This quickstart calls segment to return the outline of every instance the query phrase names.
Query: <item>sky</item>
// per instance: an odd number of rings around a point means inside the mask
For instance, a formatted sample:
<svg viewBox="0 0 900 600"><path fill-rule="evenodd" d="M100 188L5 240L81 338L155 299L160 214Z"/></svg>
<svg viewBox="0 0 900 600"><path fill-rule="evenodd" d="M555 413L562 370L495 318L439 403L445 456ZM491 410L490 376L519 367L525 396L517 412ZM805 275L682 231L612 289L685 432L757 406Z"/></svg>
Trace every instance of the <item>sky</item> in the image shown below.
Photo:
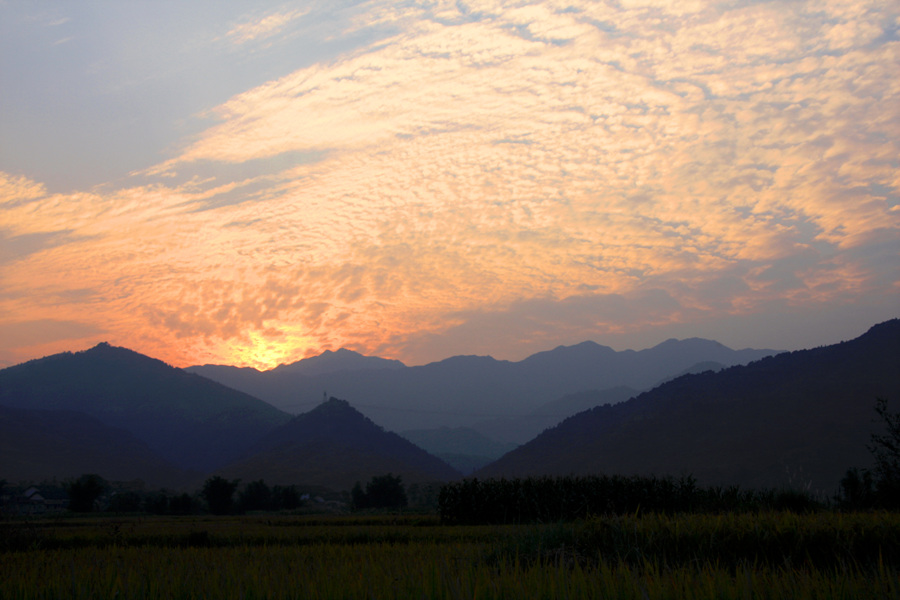
<svg viewBox="0 0 900 600"><path fill-rule="evenodd" d="M269 368L340 347L418 365L465 353L518 361L535 352L591 340L620 350L648 348L669 338L705 337L735 348L801 349L853 339L878 322L900 316L900 2L841 0L396 1L227 2L221 1L0 1L0 367L108 341L180 366L211 363Z"/></svg>

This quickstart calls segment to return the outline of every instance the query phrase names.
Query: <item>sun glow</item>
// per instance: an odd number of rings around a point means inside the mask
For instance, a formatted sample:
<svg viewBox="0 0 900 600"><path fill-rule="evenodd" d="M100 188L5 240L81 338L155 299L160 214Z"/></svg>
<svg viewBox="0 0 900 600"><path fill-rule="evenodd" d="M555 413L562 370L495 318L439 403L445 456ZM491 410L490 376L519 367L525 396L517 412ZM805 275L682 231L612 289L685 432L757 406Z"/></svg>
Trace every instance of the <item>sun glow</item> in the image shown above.
<svg viewBox="0 0 900 600"><path fill-rule="evenodd" d="M230 363L235 366L242 367L252 367L262 371L273 369L281 364L294 362L307 356L314 345L314 341L304 336L282 331L254 331L249 332L247 343L243 344L237 343L229 344Z"/></svg>

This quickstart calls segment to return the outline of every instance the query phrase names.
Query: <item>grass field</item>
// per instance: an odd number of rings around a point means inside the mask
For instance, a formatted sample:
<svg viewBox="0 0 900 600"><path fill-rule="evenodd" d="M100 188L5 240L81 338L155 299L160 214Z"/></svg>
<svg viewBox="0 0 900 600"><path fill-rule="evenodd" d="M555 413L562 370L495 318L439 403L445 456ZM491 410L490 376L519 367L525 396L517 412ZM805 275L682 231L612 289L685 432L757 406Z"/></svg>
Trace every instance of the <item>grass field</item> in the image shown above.
<svg viewBox="0 0 900 600"><path fill-rule="evenodd" d="M783 513L663 516L595 517L571 523L534 525L442 526L436 517L424 515L327 516L151 517L62 517L52 520L9 520L0 522L0 599L67 598L217 598L717 598L900 598L900 515L888 513L843 514L825 511L806 515Z"/></svg>

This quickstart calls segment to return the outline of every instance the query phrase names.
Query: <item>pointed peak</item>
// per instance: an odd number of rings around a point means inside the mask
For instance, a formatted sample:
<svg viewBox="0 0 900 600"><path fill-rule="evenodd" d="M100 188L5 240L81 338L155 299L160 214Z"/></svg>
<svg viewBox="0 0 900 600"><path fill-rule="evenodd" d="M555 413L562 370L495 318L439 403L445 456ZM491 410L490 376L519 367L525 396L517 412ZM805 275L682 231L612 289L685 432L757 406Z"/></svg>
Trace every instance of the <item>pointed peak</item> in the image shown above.
<svg viewBox="0 0 900 600"><path fill-rule="evenodd" d="M81 352L99 353L124 349L112 345L108 342L104 341L99 343L93 347Z"/></svg>
<svg viewBox="0 0 900 600"><path fill-rule="evenodd" d="M340 399L333 396L331 396L318 407L320 408L324 407L335 408L353 408L347 400Z"/></svg>
<svg viewBox="0 0 900 600"><path fill-rule="evenodd" d="M331 396L306 414L307 415L332 416L343 415L355 415L364 416L360 412L351 405L348 401ZM302 414L297 416L302 418Z"/></svg>

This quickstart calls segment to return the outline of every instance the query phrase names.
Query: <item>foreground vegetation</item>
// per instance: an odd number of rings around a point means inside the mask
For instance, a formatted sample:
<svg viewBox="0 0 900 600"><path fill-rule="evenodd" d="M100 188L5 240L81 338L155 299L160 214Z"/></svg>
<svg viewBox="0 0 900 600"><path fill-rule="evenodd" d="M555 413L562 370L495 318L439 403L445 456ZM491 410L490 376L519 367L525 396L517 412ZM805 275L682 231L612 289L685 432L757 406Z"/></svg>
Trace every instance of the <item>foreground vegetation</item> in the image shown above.
<svg viewBox="0 0 900 600"><path fill-rule="evenodd" d="M900 598L900 515L893 513L843 513L823 511L800 515L787 512L705 515L663 515L595 516L569 523L518 525L443 526L435 515L314 516L62 517L51 520L9 520L0 523L0 598L386 598L601 598Z"/></svg>
<svg viewBox="0 0 900 600"><path fill-rule="evenodd" d="M304 514L299 493L294 487L269 489L261 479L245 486L235 507L232 499L239 482L210 477L201 494L205 506L189 496L165 499L166 512L206 510L210 515L91 514L106 482L88 474L68 485L71 512L41 519L15 517L0 521L0 599L62 598L408 598L716 598L876 598L900 600L900 512L883 510L900 505L900 416L887 412L883 400L879 405L889 425L887 436L873 436L874 472L850 469L832 503L795 491L743 491L738 488L699 487L693 479L607 476L478 481L471 479L442 486L437 498L437 514L384 513L370 514ZM408 504L401 479L387 474L350 493L352 508L371 511ZM159 498L120 494L111 497L107 510L156 510ZM235 511L269 510L265 514L230 516ZM295 509L283 509L288 499Z"/></svg>

